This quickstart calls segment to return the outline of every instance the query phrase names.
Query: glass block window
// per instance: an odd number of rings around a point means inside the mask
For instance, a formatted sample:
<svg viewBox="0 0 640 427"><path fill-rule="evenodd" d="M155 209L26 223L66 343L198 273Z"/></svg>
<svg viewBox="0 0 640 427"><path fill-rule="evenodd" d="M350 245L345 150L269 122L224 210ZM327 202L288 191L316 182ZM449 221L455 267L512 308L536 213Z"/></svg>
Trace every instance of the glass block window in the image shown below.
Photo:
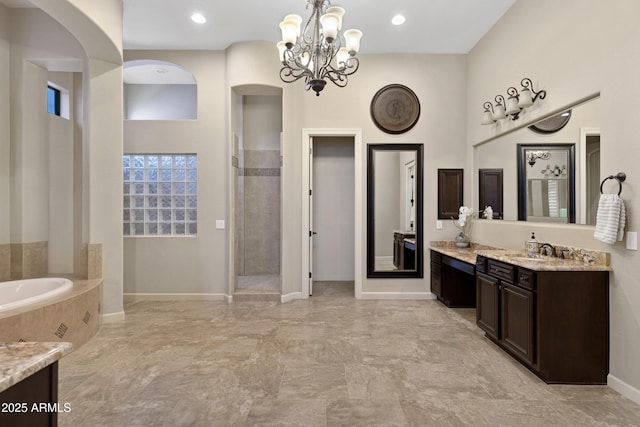
<svg viewBox="0 0 640 427"><path fill-rule="evenodd" d="M197 156L193 154L124 154L123 159L123 235L128 236L162 236L197 235Z"/></svg>

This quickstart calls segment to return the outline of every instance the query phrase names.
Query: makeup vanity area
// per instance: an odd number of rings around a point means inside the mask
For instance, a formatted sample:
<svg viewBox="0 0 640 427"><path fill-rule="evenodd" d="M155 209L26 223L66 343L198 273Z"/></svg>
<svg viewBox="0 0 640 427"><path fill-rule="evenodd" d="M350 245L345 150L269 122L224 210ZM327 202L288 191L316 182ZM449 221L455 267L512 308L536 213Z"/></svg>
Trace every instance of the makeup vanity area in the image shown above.
<svg viewBox="0 0 640 427"><path fill-rule="evenodd" d="M559 253L572 254L573 259L543 256L531 259L522 251L496 249L473 244L468 248L456 248L452 242L431 242L431 291L448 307L476 307L477 326L484 330L488 338L548 383L593 384L605 384L608 371L609 336L609 305L608 290L610 269L606 254L558 246Z"/></svg>

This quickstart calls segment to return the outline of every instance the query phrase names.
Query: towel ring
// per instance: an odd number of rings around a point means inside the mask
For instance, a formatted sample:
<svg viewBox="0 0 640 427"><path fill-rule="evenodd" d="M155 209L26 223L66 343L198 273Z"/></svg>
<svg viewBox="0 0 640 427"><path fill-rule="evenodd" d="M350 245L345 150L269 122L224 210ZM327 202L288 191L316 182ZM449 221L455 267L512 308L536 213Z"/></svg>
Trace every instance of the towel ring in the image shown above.
<svg viewBox="0 0 640 427"><path fill-rule="evenodd" d="M620 172L616 175L611 175L607 177L601 182L600 189L600 193L603 194L603 186L606 181L610 179L614 179L618 181L619 187L618 195L622 194L621 193L622 188L622 184L626 179L626 174L622 172Z"/></svg>

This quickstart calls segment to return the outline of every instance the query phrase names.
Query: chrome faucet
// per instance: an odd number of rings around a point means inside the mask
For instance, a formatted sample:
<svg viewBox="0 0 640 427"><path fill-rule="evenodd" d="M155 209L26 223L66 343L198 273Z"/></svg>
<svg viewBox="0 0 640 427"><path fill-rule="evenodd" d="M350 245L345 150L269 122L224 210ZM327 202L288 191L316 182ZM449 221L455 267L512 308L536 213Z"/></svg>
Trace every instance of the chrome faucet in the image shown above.
<svg viewBox="0 0 640 427"><path fill-rule="evenodd" d="M550 250L550 256L555 257L557 257L557 254L554 246L548 243L543 243L539 245L539 249L542 253L544 256L547 252L545 248L548 247Z"/></svg>

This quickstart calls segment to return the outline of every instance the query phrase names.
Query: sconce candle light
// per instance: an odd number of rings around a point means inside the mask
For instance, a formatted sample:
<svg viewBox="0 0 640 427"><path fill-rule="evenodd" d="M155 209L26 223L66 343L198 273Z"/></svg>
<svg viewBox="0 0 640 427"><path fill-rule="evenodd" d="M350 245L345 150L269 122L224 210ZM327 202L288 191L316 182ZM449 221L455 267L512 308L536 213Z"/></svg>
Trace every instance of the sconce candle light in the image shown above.
<svg viewBox="0 0 640 427"><path fill-rule="evenodd" d="M496 95L495 100L495 107L491 102L487 101L483 104L484 110L481 125L490 125L509 117L513 120L517 120L521 112L525 109L533 105L537 99L544 99L546 96L546 90L537 91L533 90L533 83L528 77L521 80L521 88L520 92L514 87L508 87L507 92L508 96L506 102L502 95Z"/></svg>
<svg viewBox="0 0 640 427"><path fill-rule="evenodd" d="M552 154L548 151L542 151L538 150L536 151L532 150L528 150L526 154L528 164L532 167L536 162L538 159L545 160L549 160Z"/></svg>

